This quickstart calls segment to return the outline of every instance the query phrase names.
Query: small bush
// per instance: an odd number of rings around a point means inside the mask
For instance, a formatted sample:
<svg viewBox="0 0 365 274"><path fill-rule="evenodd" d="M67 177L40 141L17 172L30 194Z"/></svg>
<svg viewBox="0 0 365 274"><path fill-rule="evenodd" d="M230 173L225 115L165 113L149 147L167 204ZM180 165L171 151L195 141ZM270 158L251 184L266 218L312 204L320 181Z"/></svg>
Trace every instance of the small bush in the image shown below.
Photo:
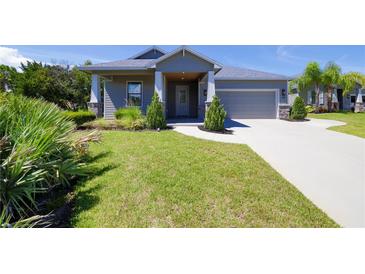
<svg viewBox="0 0 365 274"><path fill-rule="evenodd" d="M296 120L303 120L307 115L307 113L304 102L302 98L298 96L299 97L296 97L291 110L290 117L291 119Z"/></svg>
<svg viewBox="0 0 365 274"><path fill-rule="evenodd" d="M148 106L146 120L147 127L151 129L158 129L158 128L162 129L166 128L166 121L163 112L163 108L162 104L159 99L157 92L155 92L152 98L152 103Z"/></svg>
<svg viewBox="0 0 365 274"><path fill-rule="evenodd" d="M142 115L141 111L139 107L128 107L126 108L119 108L114 114L115 118L119 120L124 119L129 119L133 121L138 119L142 117Z"/></svg>
<svg viewBox="0 0 365 274"><path fill-rule="evenodd" d="M132 122L131 127L130 125L130 129L135 130L142 130L146 128L146 120L143 118L139 118L141 119L138 119Z"/></svg>
<svg viewBox="0 0 365 274"><path fill-rule="evenodd" d="M95 113L92 112L87 110L80 110L78 111L68 111L64 112L64 114L68 119L72 121L78 126L79 126L87 122L92 121L96 119L96 117Z"/></svg>
<svg viewBox="0 0 365 274"><path fill-rule="evenodd" d="M308 104L305 108L307 113L312 113L316 110L315 109L313 106L309 105Z"/></svg>
<svg viewBox="0 0 365 274"><path fill-rule="evenodd" d="M207 112L206 113L204 123L204 127L209 130L216 131L223 131L224 129L224 122L226 115L226 113L223 106L220 102L219 98L216 96L214 96L211 104Z"/></svg>

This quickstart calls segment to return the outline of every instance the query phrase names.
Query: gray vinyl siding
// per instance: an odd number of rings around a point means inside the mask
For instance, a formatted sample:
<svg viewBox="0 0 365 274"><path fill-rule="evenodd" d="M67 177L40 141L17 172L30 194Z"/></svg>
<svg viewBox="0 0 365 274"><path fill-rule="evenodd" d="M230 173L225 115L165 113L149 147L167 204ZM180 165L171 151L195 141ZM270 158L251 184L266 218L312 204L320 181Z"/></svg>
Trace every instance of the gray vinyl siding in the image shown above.
<svg viewBox="0 0 365 274"><path fill-rule="evenodd" d="M167 102L166 107L167 117L170 118L176 117L176 86L179 85L188 85L189 87L189 116L192 117L197 117L198 115L198 85L197 81L188 82L186 81L169 81L167 84L167 89L166 96Z"/></svg>
<svg viewBox="0 0 365 274"><path fill-rule="evenodd" d="M154 77L151 75L145 75L141 76L122 76L116 77L111 81L105 81L104 108L104 119L114 119L114 113L118 108L126 107L126 89L127 81L143 81L142 102L142 112L145 113L148 105L150 104L153 95L154 89Z"/></svg>
<svg viewBox="0 0 365 274"><path fill-rule="evenodd" d="M287 104L287 81L285 80L216 80L215 82L215 86L216 90L223 89L278 89L280 90L279 95L279 103ZM281 91L283 89L285 89L285 96L282 96Z"/></svg>
<svg viewBox="0 0 365 274"><path fill-rule="evenodd" d="M172 56L171 56L165 60L161 61L160 63L156 64L156 70L163 72L203 72L212 71L214 68L214 64L208 62L192 54L185 50L185 55L183 56L182 52L179 52Z"/></svg>

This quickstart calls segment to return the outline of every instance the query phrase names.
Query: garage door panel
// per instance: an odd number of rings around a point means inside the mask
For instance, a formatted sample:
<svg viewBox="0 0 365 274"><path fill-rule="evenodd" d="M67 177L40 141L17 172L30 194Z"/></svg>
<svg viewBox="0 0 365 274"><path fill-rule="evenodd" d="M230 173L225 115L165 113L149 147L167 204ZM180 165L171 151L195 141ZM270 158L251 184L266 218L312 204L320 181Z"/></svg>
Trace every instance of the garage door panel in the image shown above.
<svg viewBox="0 0 365 274"><path fill-rule="evenodd" d="M221 100L227 113L227 118L242 118L246 119L255 118L276 118L275 92L271 91L262 91L258 92L252 91L217 91L217 95Z"/></svg>

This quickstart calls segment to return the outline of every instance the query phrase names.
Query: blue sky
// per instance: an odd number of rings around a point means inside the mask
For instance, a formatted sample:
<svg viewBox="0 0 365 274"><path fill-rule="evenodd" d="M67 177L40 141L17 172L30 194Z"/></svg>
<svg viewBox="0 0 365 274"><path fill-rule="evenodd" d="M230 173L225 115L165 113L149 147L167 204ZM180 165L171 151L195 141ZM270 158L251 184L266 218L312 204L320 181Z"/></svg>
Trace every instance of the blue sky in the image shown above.
<svg viewBox="0 0 365 274"><path fill-rule="evenodd" d="M195 50L225 65L238 66L270 72L292 76L302 72L306 64L310 61L317 61L323 66L329 61L334 61L342 67L343 72L354 71L365 73L365 46L271 46L262 45L258 46L190 46ZM90 59L94 63L125 59L150 46L0 46L0 63L6 63L15 65L18 61L30 59L50 63L57 63L75 65L82 64L86 59ZM167 51L174 50L177 46L159 46Z"/></svg>

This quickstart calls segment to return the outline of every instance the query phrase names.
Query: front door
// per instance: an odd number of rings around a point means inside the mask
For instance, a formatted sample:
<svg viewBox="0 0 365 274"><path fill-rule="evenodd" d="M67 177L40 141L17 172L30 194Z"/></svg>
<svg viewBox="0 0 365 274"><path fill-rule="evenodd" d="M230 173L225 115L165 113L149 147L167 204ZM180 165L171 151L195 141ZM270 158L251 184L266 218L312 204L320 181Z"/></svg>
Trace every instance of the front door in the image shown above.
<svg viewBox="0 0 365 274"><path fill-rule="evenodd" d="M189 114L189 87L187 86L182 86L178 85L180 86L176 86L176 116L188 116Z"/></svg>

